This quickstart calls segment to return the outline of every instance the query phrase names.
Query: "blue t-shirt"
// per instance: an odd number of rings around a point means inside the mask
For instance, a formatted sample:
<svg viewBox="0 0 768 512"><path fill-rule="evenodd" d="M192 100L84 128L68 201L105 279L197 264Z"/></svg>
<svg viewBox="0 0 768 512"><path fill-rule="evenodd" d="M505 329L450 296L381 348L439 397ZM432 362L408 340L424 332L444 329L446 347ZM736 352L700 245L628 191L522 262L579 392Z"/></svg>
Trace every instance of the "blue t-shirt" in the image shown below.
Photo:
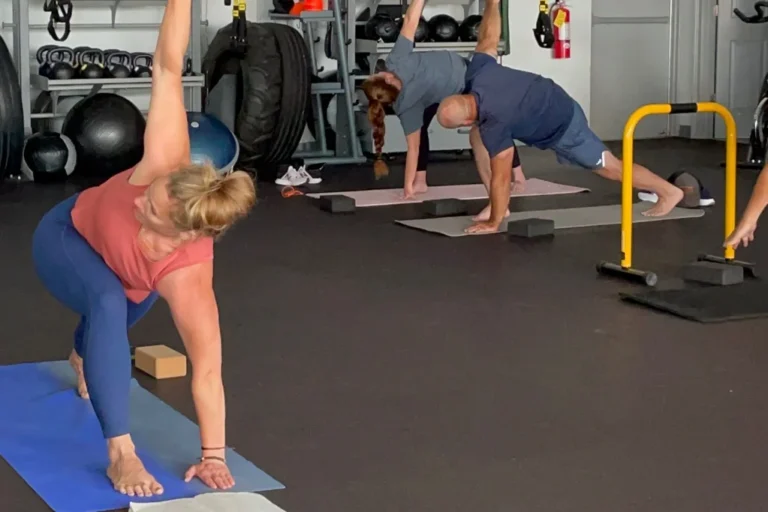
<svg viewBox="0 0 768 512"><path fill-rule="evenodd" d="M559 86L551 80L533 73L504 67L488 54L475 52L467 68L466 79L467 92L475 96L478 110L478 125L482 141L492 158L514 145L514 139L541 149L551 148L562 136L571 121L574 110L574 100Z"/></svg>

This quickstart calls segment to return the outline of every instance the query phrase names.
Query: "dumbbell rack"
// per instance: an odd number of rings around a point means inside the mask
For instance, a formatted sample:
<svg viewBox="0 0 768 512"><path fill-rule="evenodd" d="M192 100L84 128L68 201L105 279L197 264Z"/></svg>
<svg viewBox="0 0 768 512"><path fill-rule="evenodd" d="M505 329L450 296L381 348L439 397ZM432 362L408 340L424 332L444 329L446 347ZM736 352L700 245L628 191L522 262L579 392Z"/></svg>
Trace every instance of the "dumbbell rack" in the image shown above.
<svg viewBox="0 0 768 512"><path fill-rule="evenodd" d="M13 29L13 52L21 89L25 135L32 134L32 119L44 119L64 116L56 109L60 97L67 96L83 96L96 93L102 90L112 91L146 89L151 89L151 78L138 78L116 79L112 78L92 79L51 80L32 71L31 65L32 57L29 45L29 30L47 29L47 25L42 24L38 25L29 23L29 0L12 0L13 23L2 23L2 29ZM192 14L189 53L192 63L193 76L183 77L182 83L185 90L185 102L189 110L198 111L202 108L201 90L204 85L204 76L200 74L202 55L202 27L207 26L207 20L202 20L202 0L192 0ZM111 11L111 23L71 23L72 30L89 29L159 29L160 23L116 23L116 13L119 5L156 4L164 4L166 0L77 0L78 7L86 3L108 5ZM33 88L51 93L51 113L31 113L31 87Z"/></svg>
<svg viewBox="0 0 768 512"><path fill-rule="evenodd" d="M294 154L294 158L302 158L306 164L324 163L347 164L362 163L366 161L358 138L354 112L354 93L355 87L349 64L348 55L337 51L339 65L338 72L339 82L331 83L311 83L312 105L315 119L318 149L311 151L300 151ZM308 47L313 74L317 72L317 59L313 50L315 37L313 23L331 23L333 33L336 37L333 43L337 48L344 48L348 30L344 28L346 13L342 14L340 1L329 0L332 9L320 11L305 11L297 15L283 14L271 12L270 17L277 21L300 21L305 41ZM336 129L336 148L328 148L325 133L325 123L320 96L329 94L338 95L343 101L338 102Z"/></svg>
<svg viewBox="0 0 768 512"><path fill-rule="evenodd" d="M415 43L414 52L423 52L447 50L461 54L468 54L474 51L476 42L428 42ZM380 56L389 54L394 47L394 43L387 43L371 40L358 39L355 45L355 52L359 54L367 54L373 70L376 61ZM498 50L500 56L509 54L508 27L508 0L503 0L500 4L500 11L502 22L502 35ZM472 0L441 0L440 4L458 5L462 6L465 12L465 17L470 14L469 9ZM407 7L407 0L383 0L377 5L402 5L403 13ZM477 13L481 15L484 10L484 2Z"/></svg>

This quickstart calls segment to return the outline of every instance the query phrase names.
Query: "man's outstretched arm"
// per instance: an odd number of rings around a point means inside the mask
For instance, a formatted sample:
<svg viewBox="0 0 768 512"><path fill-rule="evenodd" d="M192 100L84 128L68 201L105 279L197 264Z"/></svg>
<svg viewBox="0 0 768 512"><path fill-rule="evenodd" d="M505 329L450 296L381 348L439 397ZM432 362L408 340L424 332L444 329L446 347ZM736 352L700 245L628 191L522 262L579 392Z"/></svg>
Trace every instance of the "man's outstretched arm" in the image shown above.
<svg viewBox="0 0 768 512"><path fill-rule="evenodd" d="M476 46L475 52L488 54L492 57L496 58L498 54L498 48L500 40L502 27L501 23L500 8L499 6L500 0L486 0L482 21L479 30L478 42Z"/></svg>

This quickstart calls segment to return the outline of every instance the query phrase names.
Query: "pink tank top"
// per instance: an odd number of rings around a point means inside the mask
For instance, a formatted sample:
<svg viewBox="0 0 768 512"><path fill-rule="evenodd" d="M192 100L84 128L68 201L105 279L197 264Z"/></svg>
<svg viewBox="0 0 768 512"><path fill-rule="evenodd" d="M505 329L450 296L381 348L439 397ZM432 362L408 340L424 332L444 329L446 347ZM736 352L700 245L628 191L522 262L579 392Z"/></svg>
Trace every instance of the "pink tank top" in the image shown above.
<svg viewBox="0 0 768 512"><path fill-rule="evenodd" d="M126 295L130 300L137 303L143 300L155 289L158 282L166 275L181 268L213 259L213 239L209 237L201 238L181 246L172 253L159 261L151 261L142 252L138 244L138 236L141 226L135 215L134 200L146 191L147 186L138 186L128 183L134 169L130 169L114 176L100 186L88 189L82 192L77 199L71 215L75 228L104 260L109 268L119 277L124 287Z"/></svg>

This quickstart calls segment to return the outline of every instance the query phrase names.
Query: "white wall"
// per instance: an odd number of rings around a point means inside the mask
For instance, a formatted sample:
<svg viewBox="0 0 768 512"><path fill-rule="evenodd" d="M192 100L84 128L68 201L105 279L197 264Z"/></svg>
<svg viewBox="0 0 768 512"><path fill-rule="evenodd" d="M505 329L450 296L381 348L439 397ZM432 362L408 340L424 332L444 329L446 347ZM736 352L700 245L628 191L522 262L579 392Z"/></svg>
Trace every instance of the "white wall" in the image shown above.
<svg viewBox="0 0 768 512"><path fill-rule="evenodd" d="M578 102L589 116L591 104L590 82L592 30L591 22L592 12L592 0L568 0L568 4L571 9L571 34L572 56L569 60L553 60L551 51L539 48L532 33L538 13L538 2L531 0L524 1L510 0L509 26L510 54L503 57L502 63L507 66L537 73L552 79L560 85Z"/></svg>
<svg viewBox="0 0 768 512"><path fill-rule="evenodd" d="M676 0L676 16L677 44L675 73L673 77L673 102L688 102L711 101L715 91L715 57L716 39L714 10L717 0ZM688 114L672 117L672 134L688 137L701 138L712 138L715 115L709 114Z"/></svg>
<svg viewBox="0 0 768 512"><path fill-rule="evenodd" d="M591 93L594 97L599 99L592 103L592 128L603 140L620 140L627 120L636 109L643 105L669 102L670 92L671 41L669 36L673 21L670 14L672 0L646 0L642 2L634 2L610 0L594 0L593 5ZM634 139L655 138L666 135L668 131L668 116L649 116L642 120L635 129Z"/></svg>

